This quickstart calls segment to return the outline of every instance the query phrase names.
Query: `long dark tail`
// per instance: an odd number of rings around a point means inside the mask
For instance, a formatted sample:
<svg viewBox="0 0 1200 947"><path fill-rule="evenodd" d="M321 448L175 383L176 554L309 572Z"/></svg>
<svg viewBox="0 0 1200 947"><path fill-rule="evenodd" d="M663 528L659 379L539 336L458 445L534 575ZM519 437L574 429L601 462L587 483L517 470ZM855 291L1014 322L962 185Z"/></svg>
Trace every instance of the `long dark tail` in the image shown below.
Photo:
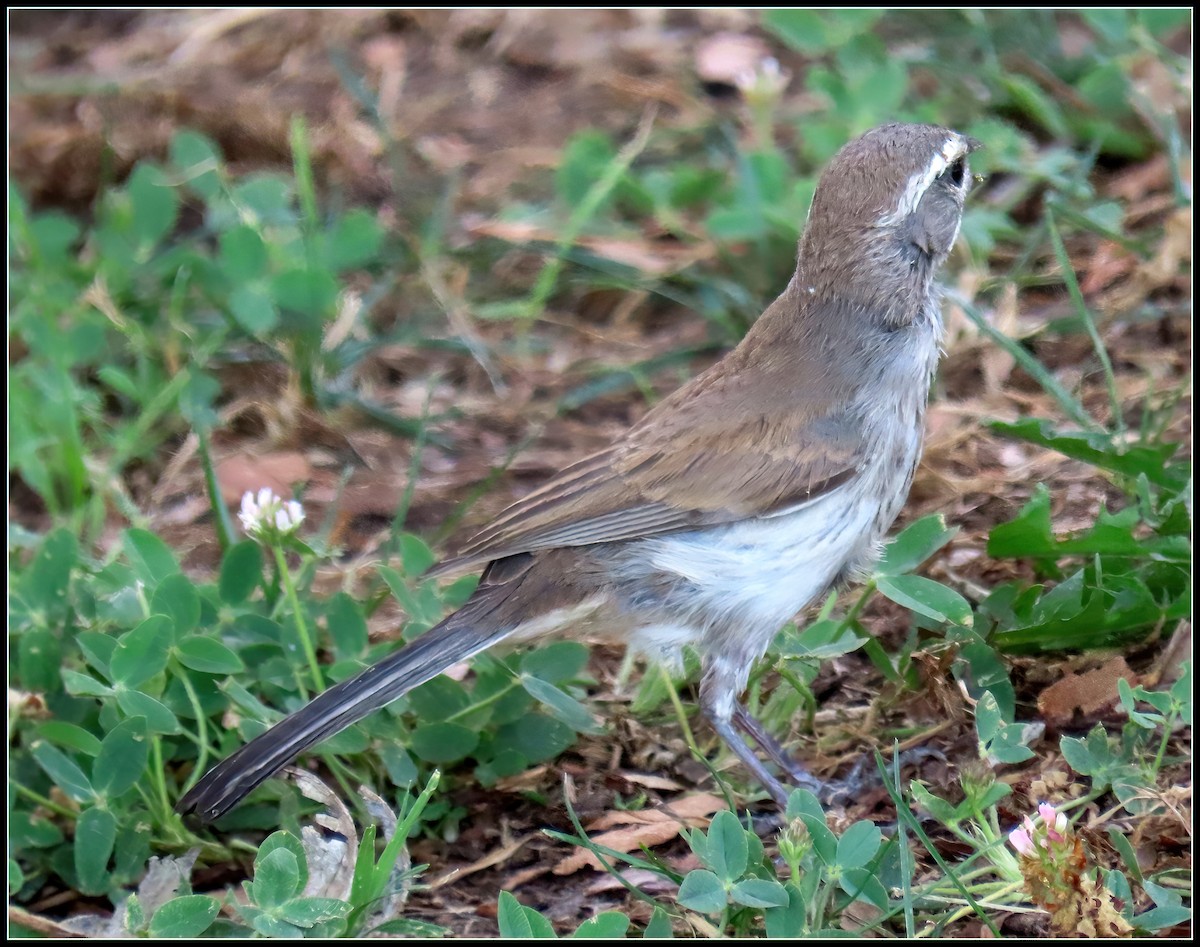
<svg viewBox="0 0 1200 947"><path fill-rule="evenodd" d="M479 653L509 635L513 628L493 628L488 615L492 602L479 601L482 595L397 652L354 677L332 687L212 768L179 802L176 809L183 814L195 810L204 821L215 820L239 803L244 797L300 753L349 726L435 676L452 665Z"/></svg>

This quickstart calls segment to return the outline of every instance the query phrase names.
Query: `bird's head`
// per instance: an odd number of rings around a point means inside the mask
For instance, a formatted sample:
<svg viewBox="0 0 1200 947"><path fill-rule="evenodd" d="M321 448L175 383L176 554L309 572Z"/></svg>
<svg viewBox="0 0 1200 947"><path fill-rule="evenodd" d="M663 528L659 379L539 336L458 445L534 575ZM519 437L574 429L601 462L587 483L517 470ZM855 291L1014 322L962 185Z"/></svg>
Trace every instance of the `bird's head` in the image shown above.
<svg viewBox="0 0 1200 947"><path fill-rule="evenodd" d="M932 125L893 123L877 127L845 145L830 162L819 180L800 247L799 275L801 291L824 300L855 302L881 312L890 324L905 324L928 299L935 270L945 260L958 235L965 199L972 182L967 156L980 145L977 141L952 130Z"/></svg>

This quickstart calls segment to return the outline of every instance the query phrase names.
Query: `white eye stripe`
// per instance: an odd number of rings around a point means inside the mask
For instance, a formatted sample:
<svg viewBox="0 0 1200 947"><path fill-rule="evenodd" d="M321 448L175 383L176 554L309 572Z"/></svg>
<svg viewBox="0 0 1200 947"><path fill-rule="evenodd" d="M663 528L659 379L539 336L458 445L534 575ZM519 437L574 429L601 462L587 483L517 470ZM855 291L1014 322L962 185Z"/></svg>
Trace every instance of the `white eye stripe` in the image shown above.
<svg viewBox="0 0 1200 947"><path fill-rule="evenodd" d="M895 210L880 220L883 225L896 224L915 211L921 199L931 184L952 164L970 151L970 147L966 139L955 133L951 133L938 153L934 154L928 167L922 172L918 172L909 178Z"/></svg>

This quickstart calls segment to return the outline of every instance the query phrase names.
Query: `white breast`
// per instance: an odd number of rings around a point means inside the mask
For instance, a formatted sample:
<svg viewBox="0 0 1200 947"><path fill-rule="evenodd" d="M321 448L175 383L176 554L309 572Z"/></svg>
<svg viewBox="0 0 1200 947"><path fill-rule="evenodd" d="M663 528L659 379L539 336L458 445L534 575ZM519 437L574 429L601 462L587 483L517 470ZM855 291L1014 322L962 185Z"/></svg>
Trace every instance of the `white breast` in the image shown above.
<svg viewBox="0 0 1200 947"><path fill-rule="evenodd" d="M695 589L701 611L749 624L770 626L772 633L828 587L849 559L868 553L870 529L879 507L859 499L862 483L852 482L788 514L744 521L720 527L663 536L639 544L647 566L654 571L679 577Z"/></svg>

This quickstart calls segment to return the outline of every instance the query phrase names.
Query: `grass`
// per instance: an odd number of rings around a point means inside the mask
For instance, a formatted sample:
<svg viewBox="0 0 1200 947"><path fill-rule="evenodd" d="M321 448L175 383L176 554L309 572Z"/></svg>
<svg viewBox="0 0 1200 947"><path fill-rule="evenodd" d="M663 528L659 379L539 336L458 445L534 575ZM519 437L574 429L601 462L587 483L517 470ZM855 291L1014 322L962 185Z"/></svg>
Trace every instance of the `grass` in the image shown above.
<svg viewBox="0 0 1200 947"><path fill-rule="evenodd" d="M647 114L632 135L591 128L566 140L556 170L495 214L527 243L456 239L454 173L389 228L368 208L338 206L323 190L308 123L289 123L291 167L240 174L209 136L177 129L163 161L142 160L82 218L27 202L17 182L10 203L10 477L20 514L10 526L10 901L38 931L59 891L99 909L112 933L314 935L436 932L402 910L418 868L407 866L406 839L457 837L464 786L497 787L567 753L587 755L600 726L587 700L596 683L586 647L572 641L476 659L467 679L438 678L321 747L322 783L305 783L358 853L318 896L305 888L331 843L301 842L312 808L275 780L208 833L179 820L172 805L204 769L313 693L394 649L367 633L401 608L406 638L425 630L472 592L473 577L443 586L419 578L434 558L429 536L405 530L425 458L460 445L469 414L438 399L430 371L417 409L398 408L376 367L396 345L458 378L478 369L497 407L561 346L570 311L602 293L632 299L665 319L686 308L702 319L706 334L558 386L548 414L595 419L633 393L653 398L668 367L683 375L695 355L732 344L786 279L819 166L850 136L885 119L939 120L985 141L983 182L968 211L953 303L1029 383L987 428L995 438L1086 471L1090 502L1064 510L1051 483L1010 492L1007 513L986 524L986 567L963 579L943 564L963 539L943 515L917 517L898 534L868 583L828 602L806 627L784 629L751 680L750 697L778 734L811 728L831 661L875 675L883 751L913 735L909 711L923 698L954 723L955 779L901 778L899 751L879 770L891 813L834 819L810 793L794 793L781 830L761 838L735 810L742 797L716 776L730 807L681 835L692 861L597 846L572 809L573 832L552 836L654 876L614 909L567 926L502 893L496 923L506 936L685 932L794 938L846 929L915 936L1003 930L1007 916L1037 912L1049 930L1171 932L1190 920L1190 870L1164 844L1146 870L1126 837L1178 811L1169 789L1191 729L1190 669L1156 686L1164 644L1190 613L1190 468L1176 440L1181 394L1148 383L1135 398L1119 352L1124 312L1098 318L1075 272L1107 240L1144 265L1161 251L1161 216L1127 233L1123 205L1103 187L1113 171L1165 154L1171 207L1187 206L1176 126L1139 96L1137 68L1178 77L1182 61L1162 43L1187 21L1165 11L940 15L860 12L769 11L762 28L795 84L760 71L736 107L683 123ZM260 544L239 537L212 455L233 442L247 400L279 441L374 428L405 445L407 479L386 539L358 561L345 562L336 493L326 520ZM1041 685L1027 658L1117 650L1144 672L1143 683L1112 682L1117 721L1049 739L1032 703ZM198 528L215 552L211 568L195 568L168 539L154 482L194 438L208 511ZM987 315L1014 283L1028 303L1065 298L1069 310L1051 330L1014 336L994 328ZM1006 833L1041 802L1040 783L1077 826L1033 858L1012 851ZM678 713L684 734L695 670L681 681L647 673L630 705L643 720ZM193 891L191 854L206 863L247 865L246 902ZM418 165L387 127L368 85L338 68L384 140L397 176ZM1053 359L1053 340L1082 340L1083 368ZM1081 30L1093 43L1068 55L1060 40ZM798 114L797 89L831 107Z"/></svg>

